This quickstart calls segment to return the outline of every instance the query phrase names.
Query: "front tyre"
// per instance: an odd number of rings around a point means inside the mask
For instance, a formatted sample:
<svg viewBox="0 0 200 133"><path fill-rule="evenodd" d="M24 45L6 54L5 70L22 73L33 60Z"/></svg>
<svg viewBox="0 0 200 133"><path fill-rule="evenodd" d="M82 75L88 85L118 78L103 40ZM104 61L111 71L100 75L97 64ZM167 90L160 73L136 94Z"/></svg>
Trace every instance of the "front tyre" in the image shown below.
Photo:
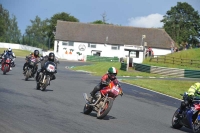
<svg viewBox="0 0 200 133"><path fill-rule="evenodd" d="M45 91L47 86L49 85L50 80L50 76L48 75L45 80L45 82L42 86L42 91Z"/></svg>
<svg viewBox="0 0 200 133"><path fill-rule="evenodd" d="M172 127L176 129L180 129L183 125L180 124L180 118L177 117L178 114L180 109L178 108L175 112L172 118Z"/></svg>
<svg viewBox="0 0 200 133"><path fill-rule="evenodd" d="M4 74L5 75L8 69L8 66L4 65L3 75Z"/></svg>
<svg viewBox="0 0 200 133"><path fill-rule="evenodd" d="M113 100L115 99L109 98L108 98L104 106L99 108L98 112L97 113L97 117L98 119L102 119L108 114L112 107L113 103Z"/></svg>
<svg viewBox="0 0 200 133"><path fill-rule="evenodd" d="M93 108L94 107L87 105L89 104L85 104L83 111L83 113L88 115L89 114L92 112Z"/></svg>

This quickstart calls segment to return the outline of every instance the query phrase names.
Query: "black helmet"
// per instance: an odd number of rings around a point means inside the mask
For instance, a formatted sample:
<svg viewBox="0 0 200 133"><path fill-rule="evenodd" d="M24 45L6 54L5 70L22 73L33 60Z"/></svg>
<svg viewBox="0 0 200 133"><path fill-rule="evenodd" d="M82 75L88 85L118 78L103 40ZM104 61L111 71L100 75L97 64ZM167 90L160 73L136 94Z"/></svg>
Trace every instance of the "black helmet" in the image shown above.
<svg viewBox="0 0 200 133"><path fill-rule="evenodd" d="M39 51L38 50L34 50L34 56L39 56Z"/></svg>
<svg viewBox="0 0 200 133"><path fill-rule="evenodd" d="M48 60L50 61L54 61L55 56L54 53L50 52L49 55Z"/></svg>

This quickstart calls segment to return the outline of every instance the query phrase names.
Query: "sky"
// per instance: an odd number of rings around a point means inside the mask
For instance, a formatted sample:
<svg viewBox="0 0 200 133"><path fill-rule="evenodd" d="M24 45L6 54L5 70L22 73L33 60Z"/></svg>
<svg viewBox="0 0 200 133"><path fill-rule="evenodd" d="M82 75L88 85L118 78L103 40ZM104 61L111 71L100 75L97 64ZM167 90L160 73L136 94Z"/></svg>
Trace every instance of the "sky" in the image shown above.
<svg viewBox="0 0 200 133"><path fill-rule="evenodd" d="M106 13L106 22L118 25L125 26L141 27L148 28L153 28L161 27L164 25L160 21L166 13L169 10L173 7L177 5L177 2L186 2L191 5L194 9L200 13L200 0L0 0L0 4L2 4L4 9L8 10L11 15L15 15L17 19L19 29L23 35L27 26L31 26L30 20L34 20L38 15L43 21L47 18L50 19L53 15L58 13L65 12L76 18L83 23L87 23L92 22L98 20L102 20L102 15Z"/></svg>

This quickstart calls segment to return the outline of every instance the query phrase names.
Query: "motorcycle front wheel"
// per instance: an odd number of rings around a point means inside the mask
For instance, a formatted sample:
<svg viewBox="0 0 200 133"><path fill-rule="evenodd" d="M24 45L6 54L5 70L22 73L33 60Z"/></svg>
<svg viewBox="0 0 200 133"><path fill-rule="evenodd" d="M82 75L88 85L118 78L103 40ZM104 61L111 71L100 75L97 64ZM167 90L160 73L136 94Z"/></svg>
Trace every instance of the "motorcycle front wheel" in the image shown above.
<svg viewBox="0 0 200 133"><path fill-rule="evenodd" d="M183 125L180 124L180 118L177 118L177 116L179 112L180 109L178 108L175 112L172 118L172 127L176 129L180 129Z"/></svg>
<svg viewBox="0 0 200 133"><path fill-rule="evenodd" d="M8 67L9 66L4 65L4 69L3 74L5 75L7 71Z"/></svg>
<svg viewBox="0 0 200 133"><path fill-rule="evenodd" d="M97 117L98 119L102 119L108 114L112 107L113 103L113 99L112 98L108 98L107 101L106 101L104 106L99 108L99 109L97 113Z"/></svg>
<svg viewBox="0 0 200 133"><path fill-rule="evenodd" d="M47 75L45 81L45 82L42 86L42 87L41 91L45 91L47 86L48 86L50 81L50 77L51 76Z"/></svg>

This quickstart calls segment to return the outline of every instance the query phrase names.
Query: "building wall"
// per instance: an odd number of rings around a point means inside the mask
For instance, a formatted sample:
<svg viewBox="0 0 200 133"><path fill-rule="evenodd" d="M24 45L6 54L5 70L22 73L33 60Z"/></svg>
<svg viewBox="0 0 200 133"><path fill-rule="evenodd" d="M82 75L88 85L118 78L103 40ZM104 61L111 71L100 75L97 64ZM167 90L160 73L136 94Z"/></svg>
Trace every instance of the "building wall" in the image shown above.
<svg viewBox="0 0 200 133"><path fill-rule="evenodd" d="M74 42L73 46L65 45L62 43L66 41L64 41L55 41L54 44L54 52L57 57L62 59L73 60L86 60L87 55L92 55L96 53L97 52L92 50L102 51L100 52L100 56L105 57L117 57L119 58L128 56L129 52L124 50L124 46L122 45L101 44L97 44L78 42ZM153 52L154 50L154 55L162 55L170 53L170 48L169 50L157 49L152 48ZM142 63L143 59L143 52L140 51L139 54L139 58L135 58L137 57L133 56L133 62L138 63ZM118 48L118 50L114 50L110 48L113 46ZM91 45L96 45L96 48L92 48ZM78 55L77 52L79 52L83 55ZM74 50L72 51L70 53L70 50ZM65 42L69 44L69 42ZM57 49L57 45L59 46ZM58 48L58 53L57 51ZM81 49L82 47L82 51ZM67 50L67 54L66 52Z"/></svg>

